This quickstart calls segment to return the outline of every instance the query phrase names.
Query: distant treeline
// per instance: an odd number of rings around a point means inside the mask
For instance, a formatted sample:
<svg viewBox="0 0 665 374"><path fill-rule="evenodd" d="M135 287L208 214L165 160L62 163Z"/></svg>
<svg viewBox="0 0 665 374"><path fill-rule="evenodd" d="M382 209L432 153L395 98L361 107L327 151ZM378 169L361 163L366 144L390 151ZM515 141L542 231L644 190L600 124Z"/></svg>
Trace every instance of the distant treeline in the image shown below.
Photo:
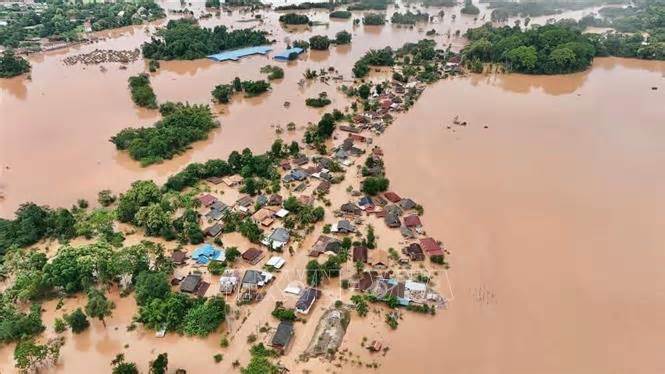
<svg viewBox="0 0 665 374"><path fill-rule="evenodd" d="M610 56L633 57L644 59L665 59L665 43L661 41L646 41L639 33L634 35L613 33L597 34L583 34L579 25L573 21L564 21L555 24L533 27L525 31L517 26L494 27L489 23L477 28L468 30L465 36L471 41L463 50L464 62L475 71L482 71L482 63L501 63L510 71L532 74L562 74L585 70L596 56Z"/></svg>
<svg viewBox="0 0 665 374"><path fill-rule="evenodd" d="M46 37L58 39L71 40L76 40L84 30L83 26L85 21L89 21L92 30L97 31L142 23L146 21L151 21L165 16L164 10L152 0L138 0L129 2L78 2L54 1L38 2L33 4L15 3L3 8L4 12L3 16L7 21L7 26L0 26L0 44L9 47L19 47L30 38L42 38Z"/></svg>

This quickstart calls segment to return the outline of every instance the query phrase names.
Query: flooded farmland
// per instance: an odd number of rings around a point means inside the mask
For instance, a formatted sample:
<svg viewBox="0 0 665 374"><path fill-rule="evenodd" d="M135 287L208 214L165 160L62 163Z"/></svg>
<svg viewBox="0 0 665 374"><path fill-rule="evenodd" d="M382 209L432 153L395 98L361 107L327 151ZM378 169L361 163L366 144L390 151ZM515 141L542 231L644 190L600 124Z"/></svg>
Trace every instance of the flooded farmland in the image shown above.
<svg viewBox="0 0 665 374"><path fill-rule="evenodd" d="M665 361L660 353L665 309L665 274L659 269L665 258L662 224L665 207L665 147L665 63L602 57L588 71L563 76L473 75L437 82L376 141L383 149L392 188L419 201L426 208L422 218L430 235L440 238L451 252L451 271L439 273L435 282L445 285L450 307L432 319L415 315L404 319L396 331L387 331L381 319L353 320L342 347L357 351L365 361L373 359L358 347L362 337L381 338L391 349L382 360L380 372L521 373L663 373ZM120 192L136 179L152 179L159 183L191 162L226 157L230 151L248 147L257 152L267 149L276 137L276 127L295 121L299 130L279 135L287 140L300 139L307 122L317 121L323 111L306 107L303 99L327 91L335 108L348 105L347 99L334 87L320 82L297 84L306 69L334 67L349 78L351 65L369 48L394 46L425 37L423 29L357 26L339 21L291 34L278 25L274 13L265 12L263 28L272 32L277 52L291 40L352 29L353 44L326 52L312 52L285 67L286 76L265 96L214 106L222 127L179 157L144 169L107 140L123 127L153 124L160 114L133 106L126 86L128 77L146 69L141 59L121 71L118 64L106 64L106 72L93 65L64 66L63 57L98 49L133 49L149 38L146 30L161 25L139 26L100 34L101 42L31 56L32 76L0 80L0 216L7 217L24 201L67 207L80 197L94 201L98 191L107 188ZM118 305L105 330L96 320L89 331L75 336L68 334L56 372L106 371L113 356L121 350L142 367L157 353L167 351L171 365L195 372L231 371L232 354L216 367L211 358L219 349L220 333L203 340L173 336L157 340L150 331L126 331L136 307L133 298L120 298L115 292L111 297ZM150 77L158 99L209 104L211 88L236 76L258 80L260 67L273 61L257 55L237 63L216 63L208 60L164 62ZM448 17L434 26L439 45L463 46L463 38L446 37L445 32L482 24L462 15L454 21ZM336 368L316 360L296 364L313 372L372 372L364 367ZM202 21L203 25L231 23L251 16L235 13ZM13 372L10 346L0 349L0 373ZM232 353L247 356L245 337L253 328L241 329ZM56 303L46 303L43 320L50 333ZM293 349L302 351L307 344L304 328ZM269 315L271 305L264 302L252 312ZM80 298L66 301L65 311L81 303ZM380 243L395 233L378 231ZM308 12L321 20L328 20L324 12ZM457 115L468 126L456 126L452 122ZM291 355L286 363L296 365Z"/></svg>

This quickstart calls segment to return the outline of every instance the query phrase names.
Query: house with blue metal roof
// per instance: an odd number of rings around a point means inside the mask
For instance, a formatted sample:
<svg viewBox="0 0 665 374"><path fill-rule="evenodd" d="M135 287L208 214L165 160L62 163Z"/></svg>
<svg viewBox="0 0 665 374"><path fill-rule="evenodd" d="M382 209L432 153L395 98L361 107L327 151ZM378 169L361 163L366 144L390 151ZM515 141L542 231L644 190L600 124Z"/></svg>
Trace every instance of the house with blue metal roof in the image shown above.
<svg viewBox="0 0 665 374"><path fill-rule="evenodd" d="M299 55L304 52L303 48L296 47L292 47L280 53L276 54L273 58L276 60L283 61L287 61L292 60ZM294 57L291 56L296 56Z"/></svg>
<svg viewBox="0 0 665 374"><path fill-rule="evenodd" d="M254 47L250 47L238 49L233 50L223 51L219 53L207 56L208 58L218 62L227 61L236 61L241 58L249 56L258 54L265 55L273 49L268 46L256 46Z"/></svg>
<svg viewBox="0 0 665 374"><path fill-rule="evenodd" d="M191 258L200 264L205 265L212 261L225 261L225 254L223 249L218 249L212 245L208 243L206 243L197 248L192 254Z"/></svg>

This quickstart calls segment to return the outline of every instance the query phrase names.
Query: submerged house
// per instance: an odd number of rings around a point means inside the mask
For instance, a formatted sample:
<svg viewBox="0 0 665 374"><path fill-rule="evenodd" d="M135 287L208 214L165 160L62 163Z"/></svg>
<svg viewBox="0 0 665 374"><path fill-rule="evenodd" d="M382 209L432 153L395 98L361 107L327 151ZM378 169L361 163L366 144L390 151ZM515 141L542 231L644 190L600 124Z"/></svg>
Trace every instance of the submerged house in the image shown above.
<svg viewBox="0 0 665 374"><path fill-rule="evenodd" d="M402 250L403 254L404 254L409 257L410 261L424 261L425 257L425 256L421 247L418 243L412 243L407 247Z"/></svg>
<svg viewBox="0 0 665 374"><path fill-rule="evenodd" d="M425 238L420 240L420 245L422 249L426 252L428 256L443 256L444 254L442 249L438 242L436 241L432 238Z"/></svg>
<svg viewBox="0 0 665 374"><path fill-rule="evenodd" d="M355 204L348 202L349 203L342 204L340 209L342 212L346 214L359 216L362 212L362 209Z"/></svg>
<svg viewBox="0 0 665 374"><path fill-rule="evenodd" d="M279 227L274 230L268 237L263 239L261 243L273 249L280 249L289 242L290 236L289 231L283 227Z"/></svg>
<svg viewBox="0 0 665 374"><path fill-rule="evenodd" d="M186 276L180 283L180 291L184 293L188 293L195 294L201 297L205 296L205 294L211 284L203 281L201 274L195 273Z"/></svg>
<svg viewBox="0 0 665 374"><path fill-rule="evenodd" d="M262 251L260 249L254 248L249 248L249 249L242 253L242 259L250 264L254 265L260 261L264 256Z"/></svg>
<svg viewBox="0 0 665 374"><path fill-rule="evenodd" d="M227 295L232 294L235 290L240 280L240 274L238 270L230 269L226 269L222 275L219 280L220 288L220 293Z"/></svg>
<svg viewBox="0 0 665 374"><path fill-rule="evenodd" d="M398 215L393 211L387 211L384 217L384 220L387 226L391 228L397 228L401 226L401 223Z"/></svg>
<svg viewBox="0 0 665 374"><path fill-rule="evenodd" d="M355 227L347 220L341 220L335 224L334 223L331 227L331 232L336 233L340 233L345 234L352 233L356 231Z"/></svg>
<svg viewBox="0 0 665 374"><path fill-rule="evenodd" d="M338 240L329 236L321 235L314 244L311 249L309 255L313 257L316 257L323 253L327 252L331 252L338 253L341 247L341 242Z"/></svg>
<svg viewBox="0 0 665 374"><path fill-rule="evenodd" d="M270 346L282 354L284 354L288 348L292 340L294 333L293 322L289 321L281 321L278 326L274 335L271 341Z"/></svg>
<svg viewBox="0 0 665 374"><path fill-rule="evenodd" d="M223 249L218 249L212 245L208 243L206 243L197 248L192 254L191 258L197 262L198 264L205 265L212 261L225 261L225 254Z"/></svg>
<svg viewBox="0 0 665 374"><path fill-rule="evenodd" d="M411 214L411 215L405 217L404 220L404 225L408 228L414 228L416 229L421 227L422 225L419 216L415 214Z"/></svg>
<svg viewBox="0 0 665 374"><path fill-rule="evenodd" d="M368 259L368 248L364 246L355 246L354 248L353 246L352 258L354 263L359 262L367 263Z"/></svg>
<svg viewBox="0 0 665 374"><path fill-rule="evenodd" d="M321 294L321 290L309 287L311 288L306 288L300 297L296 304L295 311L302 314L307 314L316 301L320 298Z"/></svg>
<svg viewBox="0 0 665 374"><path fill-rule="evenodd" d="M201 204L203 206L208 207L214 203L214 202L218 201L217 198L209 194L205 194L201 196L200 196L197 198Z"/></svg>
<svg viewBox="0 0 665 374"><path fill-rule="evenodd" d="M205 235L206 235L210 237L216 237L221 233L223 229L223 225L218 223L206 228L204 231Z"/></svg>

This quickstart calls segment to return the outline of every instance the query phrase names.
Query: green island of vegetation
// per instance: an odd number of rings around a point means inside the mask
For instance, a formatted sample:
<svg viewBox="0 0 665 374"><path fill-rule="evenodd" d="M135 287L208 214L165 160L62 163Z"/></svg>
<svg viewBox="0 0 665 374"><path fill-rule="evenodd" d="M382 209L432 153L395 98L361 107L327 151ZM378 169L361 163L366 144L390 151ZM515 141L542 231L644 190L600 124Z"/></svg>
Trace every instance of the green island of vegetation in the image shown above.
<svg viewBox="0 0 665 374"><path fill-rule="evenodd" d="M129 85L133 102L138 106L153 109L158 108L156 96L150 84L149 76L144 73L138 75L129 77Z"/></svg>
<svg viewBox="0 0 665 374"><path fill-rule="evenodd" d="M510 71L532 74L562 74L585 70L596 56L609 56L636 57L646 59L665 59L665 43L656 41L646 42L641 35L635 35L611 33L599 34L583 34L577 23L570 24L565 22L529 28L526 32L519 27L493 27L490 23L477 28L468 30L466 36L471 42L463 50L464 62L474 71L482 71L482 63L501 63Z"/></svg>
<svg viewBox="0 0 665 374"><path fill-rule="evenodd" d="M193 105L169 102L159 106L163 118L151 127L129 128L123 129L109 140L120 150L127 150L133 159L139 161L144 166L160 162L184 151L193 142L205 139L210 131L219 126L207 105Z"/></svg>
<svg viewBox="0 0 665 374"><path fill-rule="evenodd" d="M362 21L364 25L384 25L385 23L385 17L383 14L377 13L369 13L364 16Z"/></svg>
<svg viewBox="0 0 665 374"><path fill-rule="evenodd" d="M349 5L347 8L348 11L357 11L378 10L386 10L388 5L394 3L394 0L361 0Z"/></svg>
<svg viewBox="0 0 665 374"><path fill-rule="evenodd" d="M341 32L336 33L335 38L334 40L335 44L340 45L350 44L352 39L352 34L345 30L339 31Z"/></svg>
<svg viewBox="0 0 665 374"><path fill-rule="evenodd" d="M164 11L154 0L138 0L129 2L74 2L49 0L49 1L30 3L14 3L1 7L7 22L7 26L0 26L0 46L19 48L17 47L39 50L40 46L32 38L48 38L52 40L62 40L69 41L78 40L88 24L90 31L97 31L138 24L164 17Z"/></svg>
<svg viewBox="0 0 665 374"><path fill-rule="evenodd" d="M342 10L338 10L330 13L329 16L330 18L347 19L351 18L352 17L352 13L349 11Z"/></svg>
<svg viewBox="0 0 665 374"><path fill-rule="evenodd" d="M313 50L328 50L331 43L330 39L326 36L318 35L316 35L309 38L309 47Z"/></svg>
<svg viewBox="0 0 665 374"><path fill-rule="evenodd" d="M315 9L327 9L332 10L337 6L336 2L303 2L298 4L293 4L278 6L274 8L277 11L306 10Z"/></svg>
<svg viewBox="0 0 665 374"><path fill-rule="evenodd" d="M5 50L0 58L0 78L8 78L17 76L26 73L28 73L31 69L30 63L24 58L20 56L17 56L13 50Z"/></svg>
<svg viewBox="0 0 665 374"><path fill-rule="evenodd" d="M279 22L280 22L287 25L305 25L310 23L310 20L308 16L295 13L286 13L288 14L284 14L279 17Z"/></svg>
<svg viewBox="0 0 665 374"><path fill-rule="evenodd" d="M321 108L326 106L332 103L332 101L326 96L328 95L324 93L320 93L318 97L314 98L307 98L305 101L306 105L312 107L317 108Z"/></svg>
<svg viewBox="0 0 665 374"><path fill-rule="evenodd" d="M396 12L392 14L391 19L391 23L395 24L406 25L414 25L419 22L428 22L430 17L428 13L418 11L415 13L409 11L402 13Z"/></svg>
<svg viewBox="0 0 665 374"><path fill-rule="evenodd" d="M268 74L267 78L269 81L278 79L282 79L284 76L284 72L283 68L280 67L275 65L264 65L260 70L261 73Z"/></svg>
<svg viewBox="0 0 665 374"><path fill-rule="evenodd" d="M263 80L253 81L242 81L237 76L230 84L221 84L216 86L211 93L213 97L217 102L225 104L229 102L233 94L236 93L244 92L246 97L252 97L257 96L269 90L271 86L270 83ZM270 67L268 69L265 65L262 69L262 72L269 72L269 80L271 75L276 79L280 76L279 67L267 65ZM283 69L281 74L283 77Z"/></svg>
<svg viewBox="0 0 665 374"><path fill-rule="evenodd" d="M203 58L211 54L230 49L268 44L269 42L264 31L260 31L249 29L239 29L230 31L224 26L217 26L212 29L200 27L195 21L187 19L170 20L166 27L158 30L151 40L142 45L142 52L144 57L156 60L189 60Z"/></svg>

